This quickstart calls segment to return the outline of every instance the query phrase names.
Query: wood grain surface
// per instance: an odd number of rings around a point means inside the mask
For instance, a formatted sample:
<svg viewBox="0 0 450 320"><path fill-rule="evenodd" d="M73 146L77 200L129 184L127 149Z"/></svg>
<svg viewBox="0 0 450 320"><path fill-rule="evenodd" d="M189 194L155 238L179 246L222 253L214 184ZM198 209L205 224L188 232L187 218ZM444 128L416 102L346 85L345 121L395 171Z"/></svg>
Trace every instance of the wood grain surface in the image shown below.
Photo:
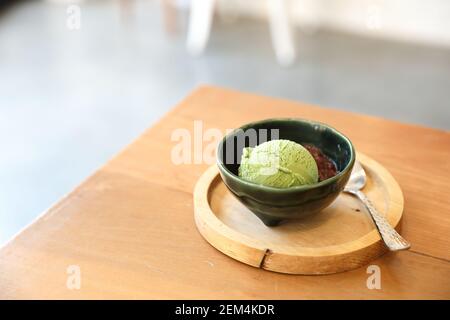
<svg viewBox="0 0 450 320"><path fill-rule="evenodd" d="M271 298L275 299L344 298L431 298L450 299L450 160L450 133L327 108L318 107L212 87L201 87L120 153L13 239L0 250L0 298L69 298L171 298L175 299L220 298ZM195 183L209 163L175 165L170 155L176 142L170 140L174 130L183 128L193 132L194 120L202 120L203 129L217 128L224 132L248 122L271 117L299 117L321 121L336 127L352 140L357 150L377 160L391 172L402 188L405 202L401 234L412 243L412 248L407 252L389 253L374 261L381 269L381 289L368 289L366 283L369 275L364 267L352 271L324 276L303 276L279 274L252 267L231 259L208 244L197 231L194 221L192 194ZM67 270L70 265L79 266L81 273L81 288L70 290L66 285L68 277Z"/></svg>

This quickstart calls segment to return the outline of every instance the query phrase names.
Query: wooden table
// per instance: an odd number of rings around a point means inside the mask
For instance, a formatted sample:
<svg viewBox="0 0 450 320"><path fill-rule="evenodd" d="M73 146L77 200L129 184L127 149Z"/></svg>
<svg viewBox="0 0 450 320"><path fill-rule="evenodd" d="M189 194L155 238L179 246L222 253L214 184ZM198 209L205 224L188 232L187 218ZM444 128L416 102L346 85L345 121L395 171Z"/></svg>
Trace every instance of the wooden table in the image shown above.
<svg viewBox="0 0 450 320"><path fill-rule="evenodd" d="M220 298L277 298L298 299L321 298L450 298L450 132L403 124L378 118L210 87L202 87L187 98L116 157L110 161L0 250L0 298L171 298L175 299ZM217 251L202 238L195 227L193 216L192 193L196 181L208 164L192 164L174 165L171 159L171 150L176 143L170 138L176 128L186 128L192 132L194 120L203 120L203 129L214 128L224 129L237 127L246 122L269 117L300 117L318 120L334 126L350 137L358 150L378 160L396 177L404 192L405 206L402 234L412 243L411 251L387 254L373 263L381 268L381 289L367 289L366 282L369 276L365 268L329 276L297 276L273 273L239 263ZM81 289L68 289L66 283L74 265L80 268Z"/></svg>

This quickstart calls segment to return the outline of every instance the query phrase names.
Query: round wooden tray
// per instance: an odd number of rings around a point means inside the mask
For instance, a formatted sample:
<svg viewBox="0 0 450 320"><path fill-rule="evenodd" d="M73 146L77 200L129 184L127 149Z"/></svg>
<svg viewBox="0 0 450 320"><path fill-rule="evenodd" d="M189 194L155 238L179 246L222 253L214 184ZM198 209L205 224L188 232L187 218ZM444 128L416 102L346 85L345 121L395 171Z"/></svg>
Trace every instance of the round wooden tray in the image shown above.
<svg viewBox="0 0 450 320"><path fill-rule="evenodd" d="M369 215L363 205L353 196L343 193L327 208L316 215L297 220L292 220L275 227L267 227L230 193L220 177L217 167L213 165L202 175L196 185L194 193L195 219L198 230L211 245L228 256L252 266L282 273L299 274L327 274L340 272L357 268L368 263L387 251ZM372 201L374 205L397 230L402 217L403 205L403 196L399 185L388 171L376 161L358 152L357 158L366 170L368 181L363 190Z"/></svg>

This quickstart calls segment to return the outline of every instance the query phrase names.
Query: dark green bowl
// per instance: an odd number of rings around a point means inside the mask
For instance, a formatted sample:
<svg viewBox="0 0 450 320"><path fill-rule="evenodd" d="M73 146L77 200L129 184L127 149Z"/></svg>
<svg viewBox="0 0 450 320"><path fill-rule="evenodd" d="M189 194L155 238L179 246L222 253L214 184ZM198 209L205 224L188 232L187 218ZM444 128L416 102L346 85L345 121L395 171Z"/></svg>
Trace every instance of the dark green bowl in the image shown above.
<svg viewBox="0 0 450 320"><path fill-rule="evenodd" d="M355 154L353 146L350 140L332 127L322 123L307 120L287 118L289 119L269 119L247 124L227 134L219 144L217 150L217 162L222 179L228 188L237 198L241 202L257 216L268 226L278 225L282 220L299 218L316 213L330 205L344 188L350 176L355 159ZM264 186L243 180L237 175L243 147L253 147L263 142L277 139L285 139L301 143L311 144L319 148L331 159L335 162L339 173L333 177L315 184L285 188L284 189ZM271 133L274 129L278 131L278 137Z"/></svg>

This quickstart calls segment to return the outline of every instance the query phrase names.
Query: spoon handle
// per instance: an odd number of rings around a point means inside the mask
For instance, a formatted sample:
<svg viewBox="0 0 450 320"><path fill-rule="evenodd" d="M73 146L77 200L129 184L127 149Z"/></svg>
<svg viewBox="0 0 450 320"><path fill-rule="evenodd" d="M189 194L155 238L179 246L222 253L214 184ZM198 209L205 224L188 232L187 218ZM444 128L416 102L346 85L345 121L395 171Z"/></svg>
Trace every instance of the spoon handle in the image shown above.
<svg viewBox="0 0 450 320"><path fill-rule="evenodd" d="M364 204L368 210L382 238L387 247L392 251L406 250L410 248L410 243L407 241L399 234L396 231L382 215L378 212L369 199L363 192L357 190L356 195Z"/></svg>

